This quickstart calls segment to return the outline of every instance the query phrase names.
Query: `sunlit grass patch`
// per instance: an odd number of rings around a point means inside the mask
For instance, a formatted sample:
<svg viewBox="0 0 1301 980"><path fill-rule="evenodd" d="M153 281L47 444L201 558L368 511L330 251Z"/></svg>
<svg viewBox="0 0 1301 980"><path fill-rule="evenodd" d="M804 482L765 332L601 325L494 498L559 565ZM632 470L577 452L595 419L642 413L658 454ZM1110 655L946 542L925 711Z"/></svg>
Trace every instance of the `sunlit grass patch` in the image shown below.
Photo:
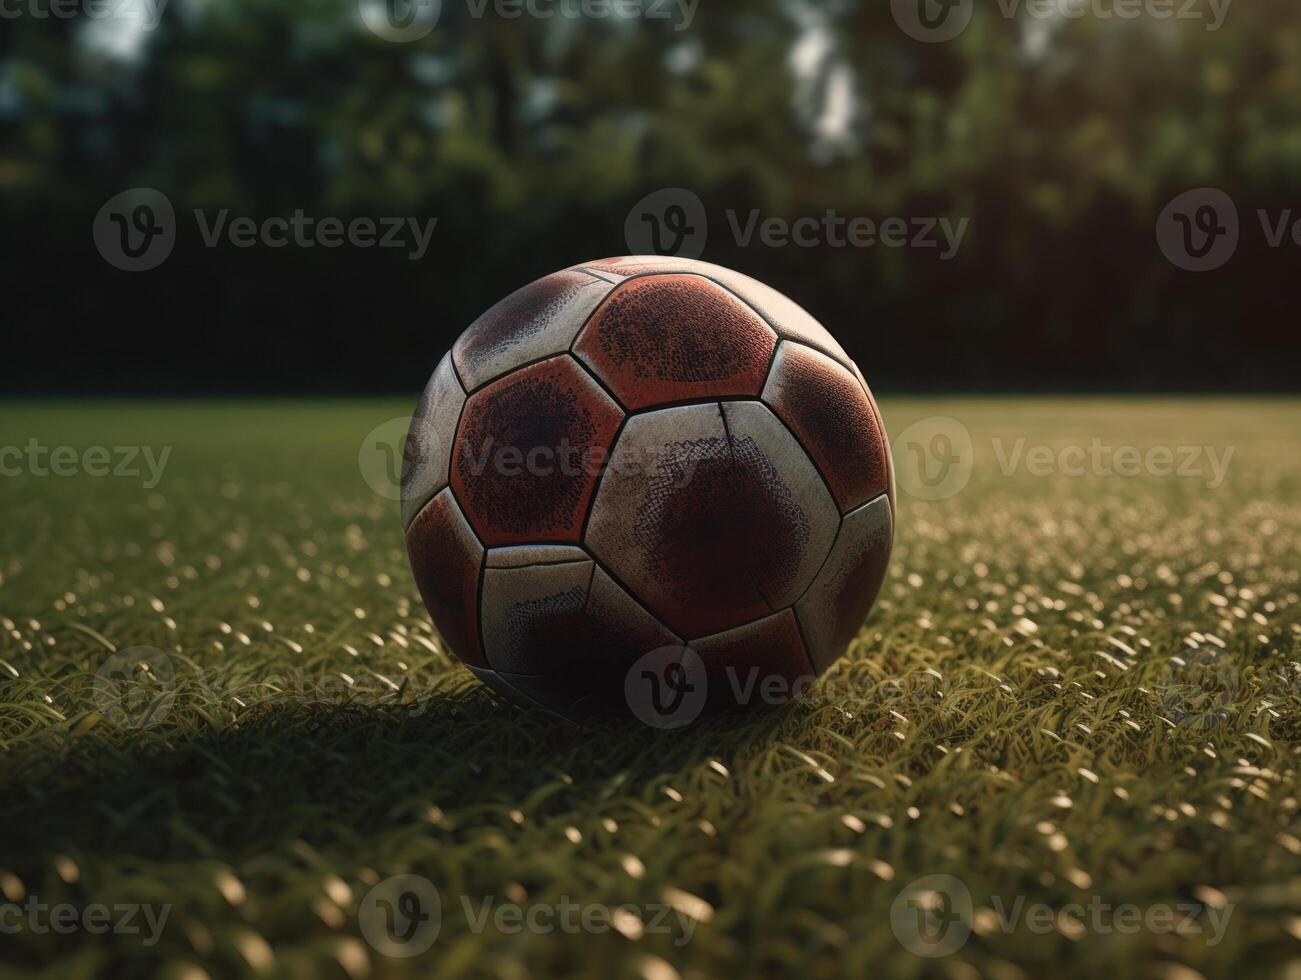
<svg viewBox="0 0 1301 980"><path fill-rule="evenodd" d="M0 893L11 906L168 905L160 934L19 929L0 938L5 962L33 970L320 975L716 975L1181 976L1265 973L1297 958L1301 929L1301 820L1296 789L1301 687L1298 561L1301 408L1289 401L883 400L892 433L936 414L959 419L972 437L972 474L955 496L923 502L901 492L897 550L882 597L847 657L799 703L660 732L632 723L580 728L501 703L447 656L410 583L394 502L376 496L357 472L361 437L405 405L5 406L0 444L61 446L171 446L162 479L22 473L0 479ZM432 881L442 903L437 939L420 958L385 957L366 936L358 916L373 888L402 873ZM1219 486L1199 474L1063 472L1062 448L1110 445L1234 448ZM950 875L971 898L954 922L964 941L947 957L928 959L910 946L929 912L953 912L958 895L909 885L931 875ZM1004 465L1017 441L1050 448L1046 472ZM96 696L112 658L124 699ZM535 922L512 928L513 907Z"/></svg>

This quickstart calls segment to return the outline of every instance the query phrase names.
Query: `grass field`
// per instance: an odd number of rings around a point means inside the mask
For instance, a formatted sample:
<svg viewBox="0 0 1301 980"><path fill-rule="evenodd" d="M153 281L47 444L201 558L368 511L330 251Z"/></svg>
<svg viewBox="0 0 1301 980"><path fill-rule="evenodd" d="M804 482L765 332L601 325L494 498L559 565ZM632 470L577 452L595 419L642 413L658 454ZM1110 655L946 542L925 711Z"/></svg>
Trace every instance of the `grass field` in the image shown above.
<svg viewBox="0 0 1301 980"><path fill-rule="evenodd" d="M947 500L919 501L901 490L896 554L880 600L848 656L805 702L662 733L632 722L583 729L499 702L441 650L409 578L394 504L363 483L357 455L366 433L410 404L7 404L0 408L0 447L172 446L159 483L143 476L38 476L27 462L0 480L0 885L0 969L49 975L285 976L884 977L1212 977L1301 975L1301 606L1301 402L1276 400L884 400L881 407L893 435L927 415L960 419L975 445L971 482ZM383 955L364 938L357 912L374 884L408 872L435 883L442 923L430 950L413 959ZM1170 447L1175 470L1191 466L1179 446L1233 450L1218 487L1203 454L1201 474L1064 474L1057 451L1102 446ZM156 701L119 704L96 694L96 676L117 649L153 646ZM93 904L170 906L165 922L136 933L91 931L83 911ZM914 901L954 915L960 947L944 958L917 956ZM71 907L81 924L64 933L30 926L33 902ZM588 930L564 929L567 902L588 915ZM513 929L510 906L533 912L535 928ZM913 890L910 882L939 873L960 881Z"/></svg>

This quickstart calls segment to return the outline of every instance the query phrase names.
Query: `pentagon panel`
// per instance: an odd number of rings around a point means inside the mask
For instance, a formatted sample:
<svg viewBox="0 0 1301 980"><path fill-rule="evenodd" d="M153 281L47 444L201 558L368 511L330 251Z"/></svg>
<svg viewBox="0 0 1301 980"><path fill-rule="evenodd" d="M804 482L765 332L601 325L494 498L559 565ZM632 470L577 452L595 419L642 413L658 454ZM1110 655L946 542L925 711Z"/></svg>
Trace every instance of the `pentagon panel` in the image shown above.
<svg viewBox="0 0 1301 980"><path fill-rule="evenodd" d="M796 605L795 610L808 645L810 657L820 673L843 653L862 625L882 585L889 559L893 534L891 506L887 496L879 497L844 516L839 535L825 564L806 593Z"/></svg>
<svg viewBox="0 0 1301 980"><path fill-rule="evenodd" d="M766 406L758 402L728 402L722 404L737 473L736 505L749 513L749 523L756 531L748 540L748 565L762 595L772 609L781 609L793 603L805 591L830 550L840 522L840 515L826 485L799 443Z"/></svg>
<svg viewBox="0 0 1301 980"><path fill-rule="evenodd" d="M569 356L559 356L509 374L472 395L465 406L456 439L451 466L451 485L479 536L491 547L510 544L578 542L589 499L623 412Z"/></svg>
<svg viewBox="0 0 1301 980"><path fill-rule="evenodd" d="M591 561L514 567L490 567L485 571L481 609L486 660L507 684L523 690L532 701L565 715L569 705L587 695L599 692L607 702L619 703L624 677L631 666L644 652L679 642L676 636L651 616L596 564Z"/></svg>

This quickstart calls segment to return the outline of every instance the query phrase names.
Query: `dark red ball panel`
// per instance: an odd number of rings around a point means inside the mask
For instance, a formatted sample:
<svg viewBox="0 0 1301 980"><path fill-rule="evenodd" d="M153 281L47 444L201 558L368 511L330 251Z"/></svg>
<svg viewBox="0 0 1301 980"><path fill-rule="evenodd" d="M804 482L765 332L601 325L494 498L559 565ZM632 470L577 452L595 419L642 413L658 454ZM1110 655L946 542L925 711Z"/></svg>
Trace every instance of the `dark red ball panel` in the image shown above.
<svg viewBox="0 0 1301 980"><path fill-rule="evenodd" d="M776 344L776 335L750 307L717 284L696 275L655 275L629 280L615 288L593 315L575 343L574 350L630 410L696 398L759 394Z"/></svg>
<svg viewBox="0 0 1301 980"><path fill-rule="evenodd" d="M858 632L884 582L893 540L893 517L891 504L886 496L880 496L845 515L834 547L813 583L796 605L796 613L808 644L810 656L819 671L824 670L842 654Z"/></svg>
<svg viewBox="0 0 1301 980"><path fill-rule="evenodd" d="M487 667L481 651L478 624L478 586L483 550L453 498L450 489L444 489L420 510L406 532L406 544L413 575L422 598L439 632L456 656L465 663L480 667Z"/></svg>
<svg viewBox="0 0 1301 980"><path fill-rule="evenodd" d="M887 455L881 425L865 390L855 377L828 356L798 343L782 342L762 398L792 430L825 476L842 514L884 492L888 484Z"/></svg>
<svg viewBox="0 0 1301 980"><path fill-rule="evenodd" d="M794 616L788 608L777 614L692 643L691 647L700 657L705 667L709 705L716 706L739 704L782 703L799 694L814 676L815 671L806 651Z"/></svg>
<svg viewBox="0 0 1301 980"><path fill-rule="evenodd" d="M535 542L579 542L585 513L603 462L622 418L622 411L570 357L562 355L516 371L476 393L466 402L454 447L451 484L478 536L490 546Z"/></svg>

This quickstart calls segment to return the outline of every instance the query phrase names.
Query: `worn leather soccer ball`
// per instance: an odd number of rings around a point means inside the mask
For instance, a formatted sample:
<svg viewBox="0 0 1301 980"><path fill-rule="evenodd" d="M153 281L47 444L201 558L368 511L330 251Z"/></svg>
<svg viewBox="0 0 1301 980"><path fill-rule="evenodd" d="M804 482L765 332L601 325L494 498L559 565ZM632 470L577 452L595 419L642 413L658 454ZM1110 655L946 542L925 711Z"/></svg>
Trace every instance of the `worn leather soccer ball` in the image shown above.
<svg viewBox="0 0 1301 980"><path fill-rule="evenodd" d="M828 668L856 635L882 583L892 543L894 502L890 455L884 427L862 374L831 335L794 302L758 281L716 265L679 258L632 256L587 263L541 278L499 302L469 327L435 369L414 416L404 454L402 512L408 552L419 591L445 644L480 678L509 699L573 716L626 708L639 670L651 681L657 708L661 680L699 705L733 704L774 675L791 689Z"/></svg>

